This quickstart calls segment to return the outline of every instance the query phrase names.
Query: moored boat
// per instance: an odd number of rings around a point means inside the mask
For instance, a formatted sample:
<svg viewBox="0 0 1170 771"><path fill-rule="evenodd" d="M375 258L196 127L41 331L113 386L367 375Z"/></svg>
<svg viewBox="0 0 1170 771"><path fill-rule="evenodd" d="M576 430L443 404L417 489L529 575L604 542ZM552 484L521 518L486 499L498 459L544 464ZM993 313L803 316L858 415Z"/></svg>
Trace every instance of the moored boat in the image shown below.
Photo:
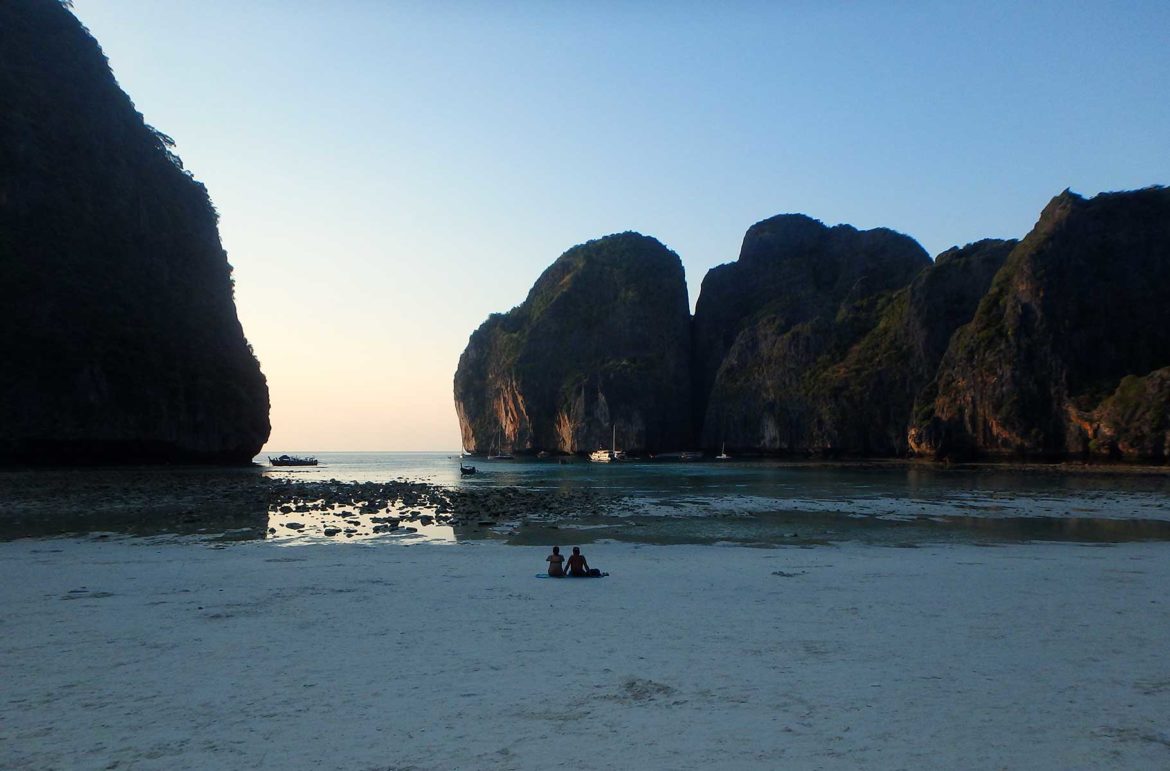
<svg viewBox="0 0 1170 771"><path fill-rule="evenodd" d="M613 434L611 448L607 450L603 448L595 451L591 452L589 457L590 461L601 463L617 462L625 460L625 452L616 450L616 424L613 429Z"/></svg>
<svg viewBox="0 0 1170 771"><path fill-rule="evenodd" d="M500 435L498 431L495 446L496 453L492 453L490 449L486 460L511 460L515 457L512 454L504 452L500 440Z"/></svg>
<svg viewBox="0 0 1170 771"><path fill-rule="evenodd" d="M269 457L270 464L274 466L314 466L318 465L318 461L315 457L307 456L304 457L292 456L286 454L275 458Z"/></svg>

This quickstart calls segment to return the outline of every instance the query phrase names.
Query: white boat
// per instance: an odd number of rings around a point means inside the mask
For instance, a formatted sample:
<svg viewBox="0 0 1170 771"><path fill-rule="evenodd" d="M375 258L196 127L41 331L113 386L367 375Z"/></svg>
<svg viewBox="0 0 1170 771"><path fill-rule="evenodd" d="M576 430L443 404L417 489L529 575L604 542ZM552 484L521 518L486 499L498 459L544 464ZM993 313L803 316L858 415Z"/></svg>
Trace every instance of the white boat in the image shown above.
<svg viewBox="0 0 1170 771"><path fill-rule="evenodd" d="M617 462L625 459L625 453L616 450L616 424L613 429L613 435L611 449L599 449L590 453L589 461L602 463Z"/></svg>
<svg viewBox="0 0 1170 771"><path fill-rule="evenodd" d="M727 443L723 442L721 453L715 458L718 460L728 460L732 458L726 452L726 444Z"/></svg>
<svg viewBox="0 0 1170 771"><path fill-rule="evenodd" d="M486 460L509 460L513 459L513 455L502 451L499 440L500 436L499 432L497 432L497 440L495 446L497 450L496 454L489 453Z"/></svg>

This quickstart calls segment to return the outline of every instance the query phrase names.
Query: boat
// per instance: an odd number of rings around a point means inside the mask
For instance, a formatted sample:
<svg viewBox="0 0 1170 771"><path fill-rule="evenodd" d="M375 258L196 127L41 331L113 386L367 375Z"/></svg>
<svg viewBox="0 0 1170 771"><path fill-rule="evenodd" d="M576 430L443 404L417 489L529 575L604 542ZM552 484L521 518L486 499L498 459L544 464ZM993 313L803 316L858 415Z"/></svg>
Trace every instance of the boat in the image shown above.
<svg viewBox="0 0 1170 771"><path fill-rule="evenodd" d="M715 458L718 460L729 460L732 458L726 452L726 444L727 443L723 442L721 453Z"/></svg>
<svg viewBox="0 0 1170 771"><path fill-rule="evenodd" d="M467 476L472 475L477 473L477 470L475 466L468 466L461 463L460 468L461 476Z"/></svg>
<svg viewBox="0 0 1170 771"><path fill-rule="evenodd" d="M497 450L497 454L491 454L490 450L486 460L511 460L514 456L511 454L502 452L502 450L499 439L500 439L500 435L497 431L497 440L495 446Z"/></svg>
<svg viewBox="0 0 1170 771"><path fill-rule="evenodd" d="M274 466L314 466L318 465L318 460L310 456L302 457L286 455L282 455L276 458L269 457L270 464Z"/></svg>
<svg viewBox="0 0 1170 771"><path fill-rule="evenodd" d="M616 450L616 424L613 428L613 435L611 449L599 449L590 453L589 461L602 463L617 462L625 460L625 453L621 451Z"/></svg>

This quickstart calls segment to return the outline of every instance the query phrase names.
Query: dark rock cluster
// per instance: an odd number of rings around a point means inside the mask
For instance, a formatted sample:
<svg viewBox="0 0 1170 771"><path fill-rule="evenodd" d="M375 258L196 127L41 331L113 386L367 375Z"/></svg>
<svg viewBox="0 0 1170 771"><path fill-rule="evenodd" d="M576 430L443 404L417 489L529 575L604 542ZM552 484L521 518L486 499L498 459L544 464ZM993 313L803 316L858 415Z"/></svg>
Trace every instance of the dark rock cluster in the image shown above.
<svg viewBox="0 0 1170 771"><path fill-rule="evenodd" d="M148 125L116 82L98 44L63 4L54 0L6 0L0 4L0 304L5 327L0 339L0 462L249 462L269 436L268 387L237 320L230 267L219 239L216 213L204 187L182 168L169 137Z"/></svg>
<svg viewBox="0 0 1170 771"><path fill-rule="evenodd" d="M614 425L621 448L652 453L698 446L710 451L866 456L1085 458L1165 461L1170 455L1170 191L1157 187L1084 199L1067 191L1048 204L1034 230L1021 241L991 239L948 250L932 261L913 239L886 229L830 228L804 215L781 215L756 224L746 234L738 262L713 268L704 280L691 327L685 328L673 298L666 313L641 303L640 317L627 312L621 263L634 264L625 254L598 256L597 247L614 239L651 239L626 233L577 247L546 271L523 305L504 316L494 316L473 334L455 377L455 395L466 450L582 452L605 443ZM656 280L686 298L676 258L654 266ZM589 375L619 360L629 388L606 388ZM625 342L632 335L644 342L650 331L654 353ZM556 323L532 323L556 303ZM645 431L650 414L669 430ZM591 278L604 266L609 283ZM690 404L690 422L679 422Z"/></svg>
<svg viewBox="0 0 1170 771"><path fill-rule="evenodd" d="M362 535L366 526L373 533L394 532L413 523L447 525L456 528L491 527L504 522L517 522L533 518L555 520L611 513L620 502L620 498L587 489L571 489L552 491L531 490L513 487L489 487L470 489L455 489L407 480L359 483L332 481L282 481L267 481L268 507L271 513L292 514L318 518L338 514L346 522L341 534ZM301 522L288 522L284 527L297 530L305 527Z"/></svg>

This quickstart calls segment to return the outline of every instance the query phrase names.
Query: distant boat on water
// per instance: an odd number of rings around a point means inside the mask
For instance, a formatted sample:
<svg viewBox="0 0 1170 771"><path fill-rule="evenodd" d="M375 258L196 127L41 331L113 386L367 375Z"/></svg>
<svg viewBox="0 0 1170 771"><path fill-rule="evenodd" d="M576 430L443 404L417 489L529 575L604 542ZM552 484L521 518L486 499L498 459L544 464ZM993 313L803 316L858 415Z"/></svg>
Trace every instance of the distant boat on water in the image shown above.
<svg viewBox="0 0 1170 771"><path fill-rule="evenodd" d="M599 449L589 454L590 461L602 463L617 462L625 460L625 453L616 449L616 424L613 428L613 433L611 449Z"/></svg>
<svg viewBox="0 0 1170 771"><path fill-rule="evenodd" d="M461 476L473 475L477 473L477 470L475 466L471 466L465 465L461 463L460 468Z"/></svg>
<svg viewBox="0 0 1170 771"><path fill-rule="evenodd" d="M512 454L503 452L500 442L500 435L498 431L495 446L497 452L493 455L490 450L486 460L510 460L514 457Z"/></svg>
<svg viewBox="0 0 1170 771"><path fill-rule="evenodd" d="M723 442L721 453L715 458L718 460L728 460L732 458L726 452L726 444L727 443Z"/></svg>
<svg viewBox="0 0 1170 771"><path fill-rule="evenodd" d="M269 457L270 464L274 466L314 466L318 465L318 460L310 456L302 457L286 455L282 455L276 458Z"/></svg>

